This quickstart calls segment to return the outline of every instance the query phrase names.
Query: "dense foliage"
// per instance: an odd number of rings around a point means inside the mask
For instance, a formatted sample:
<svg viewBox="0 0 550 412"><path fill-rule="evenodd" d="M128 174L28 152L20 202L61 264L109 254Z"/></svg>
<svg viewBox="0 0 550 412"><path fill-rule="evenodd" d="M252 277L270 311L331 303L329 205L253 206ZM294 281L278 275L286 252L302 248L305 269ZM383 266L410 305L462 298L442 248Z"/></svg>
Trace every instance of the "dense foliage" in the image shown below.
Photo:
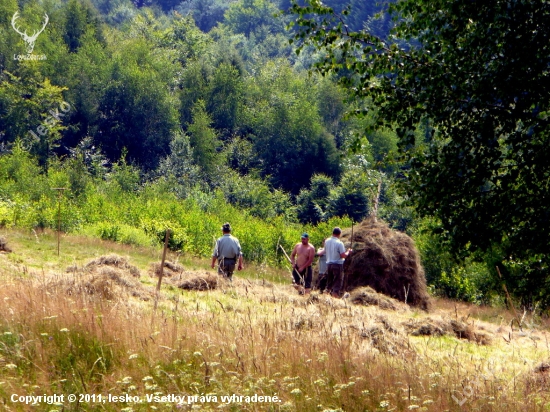
<svg viewBox="0 0 550 412"><path fill-rule="evenodd" d="M538 183L548 175L540 163L545 154L544 78L536 78L537 65L544 64L544 47L537 56L519 54L519 42L503 31L535 30L545 16L526 6L513 9L509 17L495 5L478 19L472 7L457 7L461 2L399 2L395 4L366 1L347 1L327 0L325 4L344 14L344 25L334 27L327 16L324 31L304 13L300 21L311 25L284 30L293 18L277 11L291 7L298 13L330 11L316 1L305 9L286 0L165 0L70 0L66 1L6 0L0 4L0 194L0 226L53 227L57 199L51 187L67 187L62 227L136 245L160 240L167 225L175 230L171 248L204 256L223 219L241 226L248 260L279 263L275 253L277 239L288 246L305 226L318 244L333 222L359 221L373 212L397 229L413 234L424 256L429 281L435 293L473 301L488 301L499 287L486 268L508 257L507 276L518 290L527 290L544 277L545 208L546 189ZM30 33L41 26L46 12L50 22L36 40L34 54L46 60L25 60L26 42L9 26L15 12L19 13L18 25ZM330 48L327 53L308 46L294 53L291 37L311 36ZM543 44L546 28L530 34L534 47ZM525 75L510 88L505 74L515 75L524 69ZM396 161L398 146L412 154L406 162ZM494 43L476 42L485 29ZM307 72L316 63L326 76ZM394 182L407 182L409 191L399 190ZM351 86L359 99L348 99ZM446 26L448 16L456 16L456 22ZM348 117L351 112L364 113L363 117ZM458 259L453 251L459 249L465 253ZM401 18L393 23L389 11ZM486 57L492 62L483 73ZM514 250L519 241L525 248Z"/></svg>
<svg viewBox="0 0 550 412"><path fill-rule="evenodd" d="M340 80L356 98L371 102L359 112L370 111L374 125L394 128L409 168L404 186L421 214L438 218L453 250L469 254L473 252L496 255L511 273L518 264L523 268L523 280L514 284L525 294L536 288L539 300L547 294L539 287L549 281L550 215L548 207L550 169L547 161L550 129L548 119L550 85L548 71L550 64L550 4L537 1L495 1L482 3L462 0L403 0L389 6L389 11L397 21L390 37L384 38L367 30L352 31L345 25L348 11L338 15L319 1L313 0L304 6L293 5L292 11L298 15L296 38L321 48L325 53L316 66L323 73L346 71ZM414 131L422 124L425 132L420 135Z"/></svg>
<svg viewBox="0 0 550 412"><path fill-rule="evenodd" d="M254 232L250 217L261 219L276 232L285 225L297 235L310 218L297 215L296 195L308 188L317 174L330 176L335 207L315 222L323 227L329 219L348 215L357 220L366 216L370 200L349 185L340 187L340 177L364 182L368 168L350 171L341 165L346 155L346 136L360 132L361 126L343 118L346 110L342 92L333 80L309 75L292 59L284 19L277 15L279 3L263 0L242 0L230 2L84 1L71 0L64 2L6 1L0 7L1 20L8 23L16 11L21 15L18 24L29 32L40 24L45 13L50 17L46 30L37 37L34 53L46 56L46 60L14 60L11 56L24 54L25 42L9 25L1 25L0 108L0 178L1 226L55 227L54 211L57 200L51 187L68 187L63 229L81 231L128 243L148 243L169 225L175 230L172 248L204 256L222 219L239 225L238 207L249 227L243 233ZM244 241L249 259L273 261L277 238ZM190 213L208 227L198 242L190 225L180 220ZM364 197L359 210L351 205L354 196ZM200 212L214 212L212 220L198 218ZM163 196L168 211L160 212ZM370 157L370 147L365 145L365 156Z"/></svg>

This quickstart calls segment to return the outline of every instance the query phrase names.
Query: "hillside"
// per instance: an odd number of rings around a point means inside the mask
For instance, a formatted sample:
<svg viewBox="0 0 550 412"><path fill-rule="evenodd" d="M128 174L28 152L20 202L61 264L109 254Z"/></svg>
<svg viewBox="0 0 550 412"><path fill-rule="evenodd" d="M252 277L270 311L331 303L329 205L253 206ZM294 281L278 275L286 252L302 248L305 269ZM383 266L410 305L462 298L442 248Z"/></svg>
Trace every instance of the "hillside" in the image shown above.
<svg viewBox="0 0 550 412"><path fill-rule="evenodd" d="M521 330L509 311L435 299L429 314L363 289L364 294L352 293L349 299L337 300L315 293L307 298L295 294L286 279L287 273L259 266L248 266L231 285L221 282L204 291L178 289L178 284L195 277L208 277L207 262L183 255L169 257L174 264L155 304L153 264L159 261L161 250L131 247L84 237L62 236L60 257L56 255L56 238L52 232L1 231L12 253L0 252L0 299L4 304L0 327L0 398L6 410L30 410L20 396L65 395L56 406L39 401L31 410L219 410L350 411L394 410L453 411L463 410L496 411L546 410L548 406L548 322L527 314L520 319ZM68 402L68 394L88 394L88 403Z"/></svg>

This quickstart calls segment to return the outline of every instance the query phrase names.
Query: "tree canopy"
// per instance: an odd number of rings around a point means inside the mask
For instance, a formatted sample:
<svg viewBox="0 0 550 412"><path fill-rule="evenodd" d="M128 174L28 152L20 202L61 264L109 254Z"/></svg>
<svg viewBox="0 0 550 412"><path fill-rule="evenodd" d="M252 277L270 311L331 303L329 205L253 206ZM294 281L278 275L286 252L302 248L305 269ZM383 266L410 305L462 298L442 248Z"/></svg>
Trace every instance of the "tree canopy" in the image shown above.
<svg viewBox="0 0 550 412"><path fill-rule="evenodd" d="M550 2L522 0L477 2L466 0L400 0L388 7L396 23L387 41L367 31L349 31L346 22L348 11L337 14L317 0L310 0L306 6L293 5L290 11L296 15L297 30L295 37L302 49L305 44L313 44L324 52L315 67L323 73L346 71L340 80L352 94L364 103L359 113L371 112L374 127L387 126L397 130L401 150L405 155L406 189L420 213L439 217L456 250L488 250L497 246L509 262L518 259L534 259L545 274L550 246L550 186L549 139L550 81ZM423 134L414 132L420 124L428 125Z"/></svg>
<svg viewBox="0 0 550 412"><path fill-rule="evenodd" d="M14 210L13 225L48 227L50 221L41 200L51 187L69 187L71 201L82 203L112 241L118 239L105 207L91 201L95 191L111 196L175 196L179 202L196 202L203 212L231 204L261 219L325 226L333 218L346 215L354 221L375 213L392 227L410 233L418 243L435 293L488 303L501 290L498 277L477 262L507 262L502 273L525 289L537 290L537 301L549 305L538 285L546 270L548 169L546 165L547 51L546 5L526 1L477 5L464 2L406 0L385 2L370 0L329 0L314 2L283 0L3 0L0 15L5 23L0 28L0 167L0 225L3 205ZM50 22L36 41L35 54L48 58L35 61L24 57L25 42L8 23L17 11L22 29L36 30L47 13ZM298 27L285 32L283 28L297 16L276 12L283 7L298 13ZM449 241L466 255L467 259L451 261ZM291 38L317 43L294 53ZM17 217L29 201L36 212ZM315 62L324 76L306 72ZM14 173L23 160L31 166ZM403 181L406 192L400 190L395 181ZM398 147L407 156L397 157ZM342 15L330 15L330 7Z"/></svg>

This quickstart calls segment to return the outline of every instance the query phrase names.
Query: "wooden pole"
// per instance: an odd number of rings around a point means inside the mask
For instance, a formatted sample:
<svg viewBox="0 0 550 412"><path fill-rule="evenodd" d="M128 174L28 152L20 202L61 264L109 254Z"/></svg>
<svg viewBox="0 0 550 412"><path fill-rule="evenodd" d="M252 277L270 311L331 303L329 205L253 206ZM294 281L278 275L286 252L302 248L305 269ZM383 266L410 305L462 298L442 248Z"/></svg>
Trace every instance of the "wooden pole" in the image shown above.
<svg viewBox="0 0 550 412"><path fill-rule="evenodd" d="M346 292L348 277L345 271L344 271L343 275L342 284L342 291L345 292ZM354 221L352 220L351 232L350 239L350 249L353 249L353 237Z"/></svg>
<svg viewBox="0 0 550 412"><path fill-rule="evenodd" d="M52 189L58 191L58 203L57 224L57 254L59 257L60 253L60 242L61 222L61 197L64 190L67 190L67 188L54 188Z"/></svg>
<svg viewBox="0 0 550 412"><path fill-rule="evenodd" d="M380 194L381 194L382 180L380 179L378 183L376 198L375 196L374 201L373 209L371 215L372 216L374 221L376 222L377 220L377 215L378 211Z"/></svg>
<svg viewBox="0 0 550 412"><path fill-rule="evenodd" d="M288 255L282 245L279 244L279 246L283 252L289 263L292 265L290 257Z"/></svg>
<svg viewBox="0 0 550 412"><path fill-rule="evenodd" d="M156 296L154 308L156 311L158 299L160 292L161 284L163 276L163 272L166 256L170 234L170 229L166 230L163 252L160 269L159 278L157 285L156 292Z"/></svg>
<svg viewBox="0 0 550 412"><path fill-rule="evenodd" d="M157 294L160 291L163 274L163 270L165 262L168 244L169 239L170 235L170 229L167 229L166 231L164 245L159 276L159 278L156 290L157 290Z"/></svg>
<svg viewBox="0 0 550 412"><path fill-rule="evenodd" d="M283 252L288 261L291 266L291 276L294 282L294 276L293 278L292 272L296 269L292 266L292 262L290 258L281 244L279 244L279 247ZM301 275L297 271L299 277L301 278Z"/></svg>

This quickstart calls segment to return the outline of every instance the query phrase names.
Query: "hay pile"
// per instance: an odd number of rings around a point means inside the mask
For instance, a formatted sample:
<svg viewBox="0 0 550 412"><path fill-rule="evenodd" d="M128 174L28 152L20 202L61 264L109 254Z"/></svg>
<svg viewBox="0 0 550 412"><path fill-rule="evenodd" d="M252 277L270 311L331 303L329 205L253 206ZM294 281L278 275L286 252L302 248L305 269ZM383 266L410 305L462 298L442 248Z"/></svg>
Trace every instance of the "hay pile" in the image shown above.
<svg viewBox="0 0 550 412"><path fill-rule="evenodd" d="M223 280L220 276L211 272L206 271L202 272L186 272L174 277L170 279L173 284L177 285L177 287L186 290L204 291L213 290L217 288Z"/></svg>
<svg viewBox="0 0 550 412"><path fill-rule="evenodd" d="M360 335L362 338L369 339L373 347L383 353L387 353L395 356L412 351L407 337L401 328L396 327L389 322L388 319L383 316L376 316L370 324L361 328Z"/></svg>
<svg viewBox="0 0 550 412"><path fill-rule="evenodd" d="M483 345L489 345L492 340L490 335L482 331L476 329L471 325L458 320L453 319L449 320L432 318L428 317L423 319L411 319L402 325L409 331L410 336L437 336L448 335L474 342Z"/></svg>
<svg viewBox="0 0 550 412"><path fill-rule="evenodd" d="M163 277L172 277L180 275L184 272L184 267L178 263L166 261L164 262ZM159 277L160 273L161 266L161 262L156 262L151 264L148 272L149 276L154 277Z"/></svg>
<svg viewBox="0 0 550 412"><path fill-rule="evenodd" d="M12 251L10 247L8 246L6 237L0 236L0 252L11 253Z"/></svg>
<svg viewBox="0 0 550 412"><path fill-rule="evenodd" d="M355 304L367 306L376 306L383 310L402 311L408 311L408 306L401 302L382 294L378 293L370 287L361 287L352 291L350 295L350 301Z"/></svg>
<svg viewBox="0 0 550 412"><path fill-rule="evenodd" d="M545 361L536 366L532 371L527 372L525 378L526 384L526 388L529 393L540 392L548 392L550 389L550 363L547 361Z"/></svg>
<svg viewBox="0 0 550 412"><path fill-rule="evenodd" d="M404 233L392 230L384 223L369 218L354 227L352 247L354 251L346 260L344 266L346 277L343 290L350 291L362 286L369 286L377 292L428 311L430 304L430 299L427 289L423 267L421 266L419 254L412 239ZM343 229L341 239L345 246L349 248L351 237L351 228Z"/></svg>
<svg viewBox="0 0 550 412"><path fill-rule="evenodd" d="M115 254L110 254L112 255L102 256L93 260L86 264L86 269L92 269L98 267L100 268L105 266L112 267L126 271L135 277L140 277L140 273L138 268L134 266L129 264L128 259Z"/></svg>
<svg viewBox="0 0 550 412"><path fill-rule="evenodd" d="M100 257L91 261L81 268L71 266L66 270L71 274L61 277L56 277L50 280L47 288L51 291L61 291L70 295L77 295L82 294L111 301L124 300L131 296L137 297L142 300L150 300L153 296L153 292L145 289L141 283L137 279L140 275L139 270L134 266L129 264L126 258L116 255L109 255Z"/></svg>

